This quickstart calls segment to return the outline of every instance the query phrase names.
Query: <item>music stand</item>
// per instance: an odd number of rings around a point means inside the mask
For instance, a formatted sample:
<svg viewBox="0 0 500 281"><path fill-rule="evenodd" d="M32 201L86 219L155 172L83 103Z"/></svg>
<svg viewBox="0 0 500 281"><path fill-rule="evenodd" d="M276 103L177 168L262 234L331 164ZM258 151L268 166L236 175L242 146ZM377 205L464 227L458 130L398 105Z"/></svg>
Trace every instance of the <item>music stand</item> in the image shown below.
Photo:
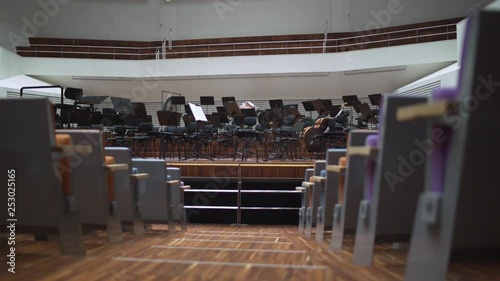
<svg viewBox="0 0 500 281"><path fill-rule="evenodd" d="M212 113L213 116L217 116L218 117L221 124L228 124L230 122L228 118L228 116L226 112L222 113L216 112L218 113Z"/></svg>
<svg viewBox="0 0 500 281"><path fill-rule="evenodd" d="M215 105L215 103L214 96L201 96L200 99L200 104L203 105Z"/></svg>
<svg viewBox="0 0 500 281"><path fill-rule="evenodd" d="M208 106L211 105L215 105L215 103L214 96L200 96L200 105L206 105L205 109L208 113Z"/></svg>
<svg viewBox="0 0 500 281"><path fill-rule="evenodd" d="M181 113L173 111L169 114L168 119L167 125L169 126L173 126L178 127L180 124L181 119L182 115Z"/></svg>
<svg viewBox="0 0 500 281"><path fill-rule="evenodd" d="M168 111L160 110L158 112L157 110L157 115L160 126L168 126L168 119L171 112L172 111Z"/></svg>
<svg viewBox="0 0 500 281"><path fill-rule="evenodd" d="M358 98L357 95L349 95L347 96L342 96L343 101L348 104L346 105L349 106L354 106L355 103L356 105L356 102L360 103Z"/></svg>
<svg viewBox="0 0 500 281"><path fill-rule="evenodd" d="M257 115L255 109L251 108L253 109L241 109L241 113L246 117L257 117Z"/></svg>
<svg viewBox="0 0 500 281"><path fill-rule="evenodd" d="M193 116L193 114L189 105L185 104L184 107L186 115L187 113L189 116Z"/></svg>
<svg viewBox="0 0 500 281"><path fill-rule="evenodd" d="M355 110L355 112L359 114L360 112L359 106L361 103L359 100L357 101L352 101L352 105Z"/></svg>
<svg viewBox="0 0 500 281"><path fill-rule="evenodd" d="M76 103L79 104L83 104L90 105L90 111L93 112L94 110L94 105L96 104L100 104L106 100L109 96L85 96L87 97L82 97L77 100Z"/></svg>
<svg viewBox="0 0 500 281"><path fill-rule="evenodd" d="M135 111L132 103L130 99L126 98L111 97L111 100L114 108L117 113L123 115L135 115Z"/></svg>
<svg viewBox="0 0 500 281"><path fill-rule="evenodd" d="M241 115L241 112L238 106L235 101L230 101L226 103L224 103L224 106L228 115L232 117L233 117L236 115Z"/></svg>
<svg viewBox="0 0 500 281"><path fill-rule="evenodd" d="M380 104L380 102L382 95L383 94L380 93L376 94L368 95L370 101L373 106L379 106Z"/></svg>
<svg viewBox="0 0 500 281"><path fill-rule="evenodd" d="M325 106L322 100L321 99L317 99L317 100L312 101L313 106L320 116L321 116L325 115L325 111L327 115L328 113L328 111Z"/></svg>
<svg viewBox="0 0 500 281"><path fill-rule="evenodd" d="M138 116L145 119L146 121L147 117L147 111L144 103L140 102L133 102L132 104L134 108L134 110L137 116Z"/></svg>
<svg viewBox="0 0 500 281"><path fill-rule="evenodd" d="M282 120L283 120L283 116L280 110L274 109L273 109L269 112L269 116L268 118L269 122L272 122L274 127L278 127L281 126ZM276 126L277 125L279 126Z"/></svg>
<svg viewBox="0 0 500 281"><path fill-rule="evenodd" d="M206 116L209 123L210 122L213 126L218 128L219 126L220 128L221 122L219 116L215 115L208 115Z"/></svg>
<svg viewBox="0 0 500 281"><path fill-rule="evenodd" d="M326 100L322 100L323 103L325 108L329 111L329 109L333 106L332 101L333 100L329 100L330 99Z"/></svg>
<svg viewBox="0 0 500 281"><path fill-rule="evenodd" d="M302 103L305 110L306 111L310 113L310 118L312 118L312 111L314 111L315 110L313 105L312 102L313 101L303 101Z"/></svg>
<svg viewBox="0 0 500 281"><path fill-rule="evenodd" d="M330 110L330 115L331 117L335 117L341 110L341 105L335 105L331 107Z"/></svg>
<svg viewBox="0 0 500 281"><path fill-rule="evenodd" d="M227 112L224 106L217 106L216 109L217 109L217 113L227 113Z"/></svg>
<svg viewBox="0 0 500 281"><path fill-rule="evenodd" d="M223 105L224 105L229 102L236 102L236 101L235 97L222 97L222 101Z"/></svg>
<svg viewBox="0 0 500 281"><path fill-rule="evenodd" d="M363 116L363 121L369 123L375 124L376 123L376 119L371 109L368 104L369 103L362 103L364 104L360 104L357 106L360 111L362 116Z"/></svg>
<svg viewBox="0 0 500 281"><path fill-rule="evenodd" d="M269 104L271 109L278 109L282 107L283 105L283 100L281 99L276 99L274 100L269 100Z"/></svg>
<svg viewBox="0 0 500 281"><path fill-rule="evenodd" d="M185 97L183 96L172 96L171 99L171 103L174 105L181 105L186 104L185 99Z"/></svg>

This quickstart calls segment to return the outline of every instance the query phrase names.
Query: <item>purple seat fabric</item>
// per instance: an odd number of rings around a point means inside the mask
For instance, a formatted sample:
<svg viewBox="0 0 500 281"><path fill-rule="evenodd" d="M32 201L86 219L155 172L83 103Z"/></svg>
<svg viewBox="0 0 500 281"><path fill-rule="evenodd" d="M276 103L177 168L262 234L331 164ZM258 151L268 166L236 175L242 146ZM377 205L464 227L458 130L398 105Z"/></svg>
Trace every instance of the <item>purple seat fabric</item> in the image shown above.
<svg viewBox="0 0 500 281"><path fill-rule="evenodd" d="M448 127L440 125L432 125L432 131L434 132L437 130L443 131L447 137L446 141L442 143L434 143L435 148L433 154L431 155L432 159L431 163L432 167L431 172L431 191L440 193L443 192L444 180L447 163L448 156L449 144L452 138L453 131ZM439 88L441 89L436 89L433 93L432 99L435 101L456 100L458 97L458 90L455 88Z"/></svg>
<svg viewBox="0 0 500 281"><path fill-rule="evenodd" d="M373 197L374 187L374 180L376 165L376 161L372 159L368 158L367 161L367 166L365 182L365 200L371 201ZM371 147L378 147L379 136L377 135L371 135L366 138L365 145Z"/></svg>
<svg viewBox="0 0 500 281"><path fill-rule="evenodd" d="M458 90L455 88L440 88L433 91L432 98L434 101L451 100L456 100L458 96Z"/></svg>
<svg viewBox="0 0 500 281"><path fill-rule="evenodd" d="M449 150L449 145L452 140L453 132L452 128L438 125L432 125L432 131L442 130L447 137L446 141L442 143L434 143L435 148L431 160L432 169L431 170L431 185L430 190L434 192L443 193L445 175ZM459 90L462 85L463 68L461 65L459 73L457 88L443 88L437 89L433 92L432 99L435 101L450 100L450 101L459 99ZM461 57L461 62L464 63L468 48L468 40L471 30L470 24L467 24Z"/></svg>

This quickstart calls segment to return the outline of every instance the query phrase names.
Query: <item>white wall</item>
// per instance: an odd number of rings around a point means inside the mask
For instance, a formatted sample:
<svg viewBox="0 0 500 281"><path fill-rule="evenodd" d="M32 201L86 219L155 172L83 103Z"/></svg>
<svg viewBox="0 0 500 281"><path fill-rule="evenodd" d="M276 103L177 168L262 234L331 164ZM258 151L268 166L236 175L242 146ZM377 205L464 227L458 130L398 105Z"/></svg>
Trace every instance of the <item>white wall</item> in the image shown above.
<svg viewBox="0 0 500 281"><path fill-rule="evenodd" d="M0 47L0 80L1 80L14 76L21 74L22 74L21 63L21 57L7 49Z"/></svg>
<svg viewBox="0 0 500 281"><path fill-rule="evenodd" d="M200 96L215 96L218 102L222 96L234 96L238 100L268 100L273 98L287 100L300 99L331 98L329 99L339 98L343 95L356 94L362 97L379 92L392 92L393 90L445 67L449 63L434 63L423 65L410 65L403 71L399 71L352 75L346 75L342 72L303 76L275 77L255 77L197 78L148 80L148 81L135 80L129 81L75 80L70 76L38 76L38 78L51 83L84 88L84 95L107 95L128 98L141 102L160 102L162 90L180 93L190 101L198 101Z"/></svg>
<svg viewBox="0 0 500 281"><path fill-rule="evenodd" d="M455 62L457 57L455 40L442 41L365 50L341 53L262 56L218 57L162 60L144 60L140 61L76 59L62 58L22 58L23 72L28 75L79 76L123 77L134 78L177 77L204 77L217 75L221 76L253 75L314 73L347 71L430 63L446 62L450 63Z"/></svg>
<svg viewBox="0 0 500 281"><path fill-rule="evenodd" d="M172 0L170 5L163 0L6 0L1 3L0 16L3 23L0 27L0 44L10 44L6 34L13 32L21 37L44 37L79 38L121 40L160 40L167 35L169 28L173 31L173 39L215 38L220 37L320 33L325 31L327 20L329 32L339 32L359 29L364 30L368 23L377 23L377 15L382 10L387 10L387 5L393 1L400 1L397 11L403 9L400 13L391 15L390 19L379 20L379 26L391 26L461 16L471 7L481 0L421 0L417 1L403 0L227 0ZM45 5L38 3L51 3Z"/></svg>

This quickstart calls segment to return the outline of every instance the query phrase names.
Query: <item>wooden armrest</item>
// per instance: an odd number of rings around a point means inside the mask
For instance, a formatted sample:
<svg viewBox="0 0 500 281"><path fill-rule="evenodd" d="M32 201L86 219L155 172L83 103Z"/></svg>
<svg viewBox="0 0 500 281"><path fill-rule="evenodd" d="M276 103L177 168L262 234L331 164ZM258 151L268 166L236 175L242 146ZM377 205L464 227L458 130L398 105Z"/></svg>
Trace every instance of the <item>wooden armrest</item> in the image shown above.
<svg viewBox="0 0 500 281"><path fill-rule="evenodd" d="M312 177L315 182L322 183L326 181L326 177L316 176L314 176Z"/></svg>
<svg viewBox="0 0 500 281"><path fill-rule="evenodd" d="M373 159L377 157L378 153L378 148L374 147L364 146L357 146L353 147L350 147L348 150L348 154L351 155L356 155L365 156L369 157Z"/></svg>
<svg viewBox="0 0 500 281"><path fill-rule="evenodd" d="M63 154L66 156L79 153L77 154L87 155L91 153L93 148L89 145L57 145L53 148L54 152Z"/></svg>
<svg viewBox="0 0 500 281"><path fill-rule="evenodd" d="M169 185L180 184L180 181L178 180L174 180L170 181L166 181L166 185L167 184Z"/></svg>
<svg viewBox="0 0 500 281"><path fill-rule="evenodd" d="M310 187L314 185L314 183L308 182L304 182L301 184L305 187Z"/></svg>
<svg viewBox="0 0 500 281"><path fill-rule="evenodd" d="M180 187L182 188L180 189L191 189L191 186L189 185L185 185Z"/></svg>
<svg viewBox="0 0 500 281"><path fill-rule="evenodd" d="M129 168L128 164L106 164L105 167L107 172L114 172L124 170L128 170Z"/></svg>
<svg viewBox="0 0 500 281"><path fill-rule="evenodd" d="M421 103L409 106L405 106L398 108L396 115L396 119L401 122L412 121L412 120L436 118L441 117L448 114L452 114L458 112L458 103L451 101L438 101L431 103Z"/></svg>
<svg viewBox="0 0 500 281"><path fill-rule="evenodd" d="M149 178L149 174L147 173L140 173L138 174L134 174L130 175L131 177L131 179L138 181L138 180L147 179Z"/></svg>
<svg viewBox="0 0 500 281"><path fill-rule="evenodd" d="M306 188L299 186L301 187L297 186L299 187L296 187L296 191L302 191L306 189Z"/></svg>
<svg viewBox="0 0 500 281"><path fill-rule="evenodd" d="M345 173L346 169L346 167L345 166L333 165L327 165L326 169L328 172L332 172L341 173L341 174Z"/></svg>

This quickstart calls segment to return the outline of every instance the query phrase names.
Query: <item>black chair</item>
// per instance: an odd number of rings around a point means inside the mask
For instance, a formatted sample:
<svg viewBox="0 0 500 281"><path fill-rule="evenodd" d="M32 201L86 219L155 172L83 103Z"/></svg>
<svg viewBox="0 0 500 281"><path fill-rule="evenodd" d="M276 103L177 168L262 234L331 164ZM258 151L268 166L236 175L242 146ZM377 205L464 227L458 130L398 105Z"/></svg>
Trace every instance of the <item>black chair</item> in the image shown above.
<svg viewBox="0 0 500 281"><path fill-rule="evenodd" d="M233 162L236 158L236 154L241 154L241 161L247 160L248 156L252 154L256 156L256 161L259 162L259 156L257 142L262 142L262 138L261 133L253 128L257 123L257 117L245 117L243 120L243 124L247 127L236 131L235 135L236 139L234 151L233 156ZM238 150L241 144L241 149L239 152Z"/></svg>
<svg viewBox="0 0 500 281"><path fill-rule="evenodd" d="M147 154L149 146L149 144L153 138L150 134L150 132L153 132L154 127L152 123L140 123L137 129L137 135L133 136L132 138L133 148L134 146L133 152L135 152L135 156L138 156L138 146L142 146L141 147L143 151L143 158L147 158Z"/></svg>

